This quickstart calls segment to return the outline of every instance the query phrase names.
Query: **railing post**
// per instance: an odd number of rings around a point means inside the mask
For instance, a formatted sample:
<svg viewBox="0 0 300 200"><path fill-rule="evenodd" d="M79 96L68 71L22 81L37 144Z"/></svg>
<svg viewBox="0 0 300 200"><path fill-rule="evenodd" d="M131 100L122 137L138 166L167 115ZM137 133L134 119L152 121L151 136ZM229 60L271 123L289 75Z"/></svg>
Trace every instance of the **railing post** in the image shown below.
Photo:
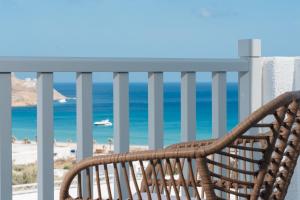
<svg viewBox="0 0 300 200"><path fill-rule="evenodd" d="M148 77L148 135L149 149L159 149L163 148L163 119L164 121L163 114L163 73L161 72L149 72Z"/></svg>
<svg viewBox="0 0 300 200"><path fill-rule="evenodd" d="M37 141L38 163L38 200L54 200L54 177L53 154L53 106L53 73L37 73Z"/></svg>
<svg viewBox="0 0 300 200"><path fill-rule="evenodd" d="M262 75L263 69L261 55L261 40L257 39L246 39L238 41L238 50L240 58L249 61L249 72L239 72L239 102L243 103L239 103L239 107L240 111L239 119L242 120L252 112L262 106ZM249 105L249 109L248 107L244 105ZM249 102L249 104L245 103Z"/></svg>
<svg viewBox="0 0 300 200"><path fill-rule="evenodd" d="M238 51L240 58L248 61L248 65L249 67L248 72L240 72L239 75L239 120L240 122L245 119L248 115L257 109L262 106L262 91L263 87L262 82L262 75L263 69L261 55L261 41L258 39L247 39L243 40L238 40ZM248 134L256 134L261 130L252 128L248 132ZM242 160L238 164L240 167L242 164ZM252 178L250 175L247 179L251 180Z"/></svg>
<svg viewBox="0 0 300 200"><path fill-rule="evenodd" d="M113 75L113 100L114 132L114 153L123 153L129 151L129 89L128 87L129 83L128 72L115 72ZM122 197L126 199L128 198L127 191L125 185L125 176L121 173L122 169L120 165L118 165L119 176L120 184L122 186ZM114 187L115 189L114 195L115 193L114 199L119 198L116 196L117 192L117 187Z"/></svg>
<svg viewBox="0 0 300 200"><path fill-rule="evenodd" d="M89 157L93 155L93 145L92 124L93 124L92 120L93 116L92 105L92 73L79 72L81 73L77 73L76 82L76 94L77 98L76 109L77 115L76 113L77 124L76 122L77 128L77 160L79 161L85 158ZM82 179L83 197L87 198L86 182L85 175L86 175L83 171L82 175ZM92 170L90 176L93 177ZM91 178L91 186L93 182Z"/></svg>
<svg viewBox="0 0 300 200"><path fill-rule="evenodd" d="M11 73L0 73L0 131L0 187L0 200L12 200L12 154L11 137L12 139L11 130Z"/></svg>

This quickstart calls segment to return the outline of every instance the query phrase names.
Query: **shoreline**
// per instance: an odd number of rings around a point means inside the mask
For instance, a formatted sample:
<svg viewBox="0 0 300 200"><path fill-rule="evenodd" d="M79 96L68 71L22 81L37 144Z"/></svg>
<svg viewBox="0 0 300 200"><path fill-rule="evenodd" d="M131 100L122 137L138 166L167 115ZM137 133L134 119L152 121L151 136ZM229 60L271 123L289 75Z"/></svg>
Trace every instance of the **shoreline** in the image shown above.
<svg viewBox="0 0 300 200"><path fill-rule="evenodd" d="M25 144L24 140L17 140L12 143L12 156L13 164L16 165L29 164L36 163L37 161L37 144L35 141L29 140ZM72 142L62 142L58 141L60 142L54 142L53 149L54 147L54 160L74 158L75 160L76 156L76 151L77 147L76 143ZM102 143L94 143L93 146L93 156L98 155L105 155L113 153L113 144L111 145ZM149 146L143 145L130 145L130 152L137 151L147 150Z"/></svg>
<svg viewBox="0 0 300 200"><path fill-rule="evenodd" d="M14 170L14 173L24 173L27 171L27 180L33 180L33 182L25 183L17 183L13 185L13 194L22 197L28 195L32 195L36 194L37 190L36 176L37 162L37 143L34 141L28 139L26 144L23 140L17 140L12 143L12 151L13 169L21 169L23 170L17 172ZM53 159L54 164L53 168L54 172L54 176L55 188L59 189L60 185L65 174L75 164L76 160L76 151L77 147L76 143L72 142L54 142L53 145L54 152ZM94 143L93 146L93 156L109 155L113 153L113 145L106 144ZM147 150L149 146L141 145L130 145L130 152ZM134 167L138 170L138 166L133 162ZM28 171L32 173L33 172L35 174L28 174Z"/></svg>
<svg viewBox="0 0 300 200"><path fill-rule="evenodd" d="M12 101L11 107L14 108L24 108L37 107L37 103L31 104L14 104ZM58 99L53 99L53 104L57 103L59 104L63 104L67 103L68 100L72 100L75 98L71 97L68 97L64 96L64 98Z"/></svg>

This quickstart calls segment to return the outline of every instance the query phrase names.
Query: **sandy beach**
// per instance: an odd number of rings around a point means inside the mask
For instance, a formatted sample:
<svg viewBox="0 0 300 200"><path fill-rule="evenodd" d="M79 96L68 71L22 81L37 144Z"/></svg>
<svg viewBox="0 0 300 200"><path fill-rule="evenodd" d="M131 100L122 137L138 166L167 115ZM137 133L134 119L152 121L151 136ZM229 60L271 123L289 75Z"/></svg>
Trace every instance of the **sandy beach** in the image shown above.
<svg viewBox="0 0 300 200"><path fill-rule="evenodd" d="M26 165L38 162L37 161L37 143L34 141L29 141L29 143L25 143L24 141L16 140L12 145L12 157L14 166L21 165ZM76 159L76 143L68 142L54 142L54 153L53 157L56 164L61 160L62 162ZM13 195L14 193L13 200L24 199L37 199L37 187L36 183L32 183L28 184L14 185L13 188ZM109 154L113 152L113 145L105 144L100 144L94 143L93 148L93 155L102 155ZM55 181L55 199L58 199L58 196L60 184L64 175L69 169L54 169ZM145 150L149 148L146 146L142 146L132 145L130 147L130 151L134 151ZM76 192L75 188L71 188L72 192ZM104 187L104 185L100 187Z"/></svg>
<svg viewBox="0 0 300 200"><path fill-rule="evenodd" d="M20 140L16 141L12 144L12 156L13 164L26 164L35 163L37 160L37 143L34 141L30 141L30 143L25 145L24 141L18 141ZM54 145L54 160L62 159L75 158L76 156L76 143L69 142L55 142ZM108 154L113 152L113 145L103 144L97 144L96 142L93 146L93 151L94 155L101 155ZM140 145L141 146L133 145L131 146L130 147L130 151L146 150L149 147Z"/></svg>

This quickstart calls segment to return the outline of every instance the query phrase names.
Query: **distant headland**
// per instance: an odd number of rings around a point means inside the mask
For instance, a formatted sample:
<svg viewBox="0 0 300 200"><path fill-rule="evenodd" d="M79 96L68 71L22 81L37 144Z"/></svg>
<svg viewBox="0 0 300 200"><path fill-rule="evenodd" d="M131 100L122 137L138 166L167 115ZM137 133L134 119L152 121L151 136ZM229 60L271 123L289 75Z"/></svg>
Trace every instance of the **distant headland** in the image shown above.
<svg viewBox="0 0 300 200"><path fill-rule="evenodd" d="M37 105L37 83L36 79L27 78L25 80L17 78L13 72L12 75L12 106L15 107L33 106ZM53 89L53 100L58 101L67 99L67 97L66 97L57 91L58 90Z"/></svg>

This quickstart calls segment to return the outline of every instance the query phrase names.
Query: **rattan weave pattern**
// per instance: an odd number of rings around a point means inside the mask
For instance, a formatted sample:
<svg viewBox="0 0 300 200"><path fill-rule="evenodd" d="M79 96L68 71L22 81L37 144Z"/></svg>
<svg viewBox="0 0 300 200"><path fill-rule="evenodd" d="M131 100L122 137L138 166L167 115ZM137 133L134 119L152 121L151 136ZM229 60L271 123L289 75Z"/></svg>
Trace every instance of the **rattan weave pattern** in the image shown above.
<svg viewBox="0 0 300 200"><path fill-rule="evenodd" d="M89 171L93 169L97 189L94 193L93 199L113 199L112 181L109 175L114 174L114 184L117 189L117 195L114 199L142 199L146 193L147 199L153 199L154 195L158 199L205 199L209 200L220 199L284 199L287 192L300 151L300 91L285 93L261 107L238 125L223 138L203 141L195 141L172 145L162 150L154 151L144 151L131 153L117 154L88 158L78 163L67 174L61 187L60 196L61 200L70 199L83 199L82 176L87 180L86 188L88 192L88 198L92 200L92 191L90 182L92 178ZM69 194L70 186L73 181L77 181L77 197L73 197ZM125 180L125 185L121 185L120 179L121 175ZM141 170L136 170L136 165Z"/></svg>

